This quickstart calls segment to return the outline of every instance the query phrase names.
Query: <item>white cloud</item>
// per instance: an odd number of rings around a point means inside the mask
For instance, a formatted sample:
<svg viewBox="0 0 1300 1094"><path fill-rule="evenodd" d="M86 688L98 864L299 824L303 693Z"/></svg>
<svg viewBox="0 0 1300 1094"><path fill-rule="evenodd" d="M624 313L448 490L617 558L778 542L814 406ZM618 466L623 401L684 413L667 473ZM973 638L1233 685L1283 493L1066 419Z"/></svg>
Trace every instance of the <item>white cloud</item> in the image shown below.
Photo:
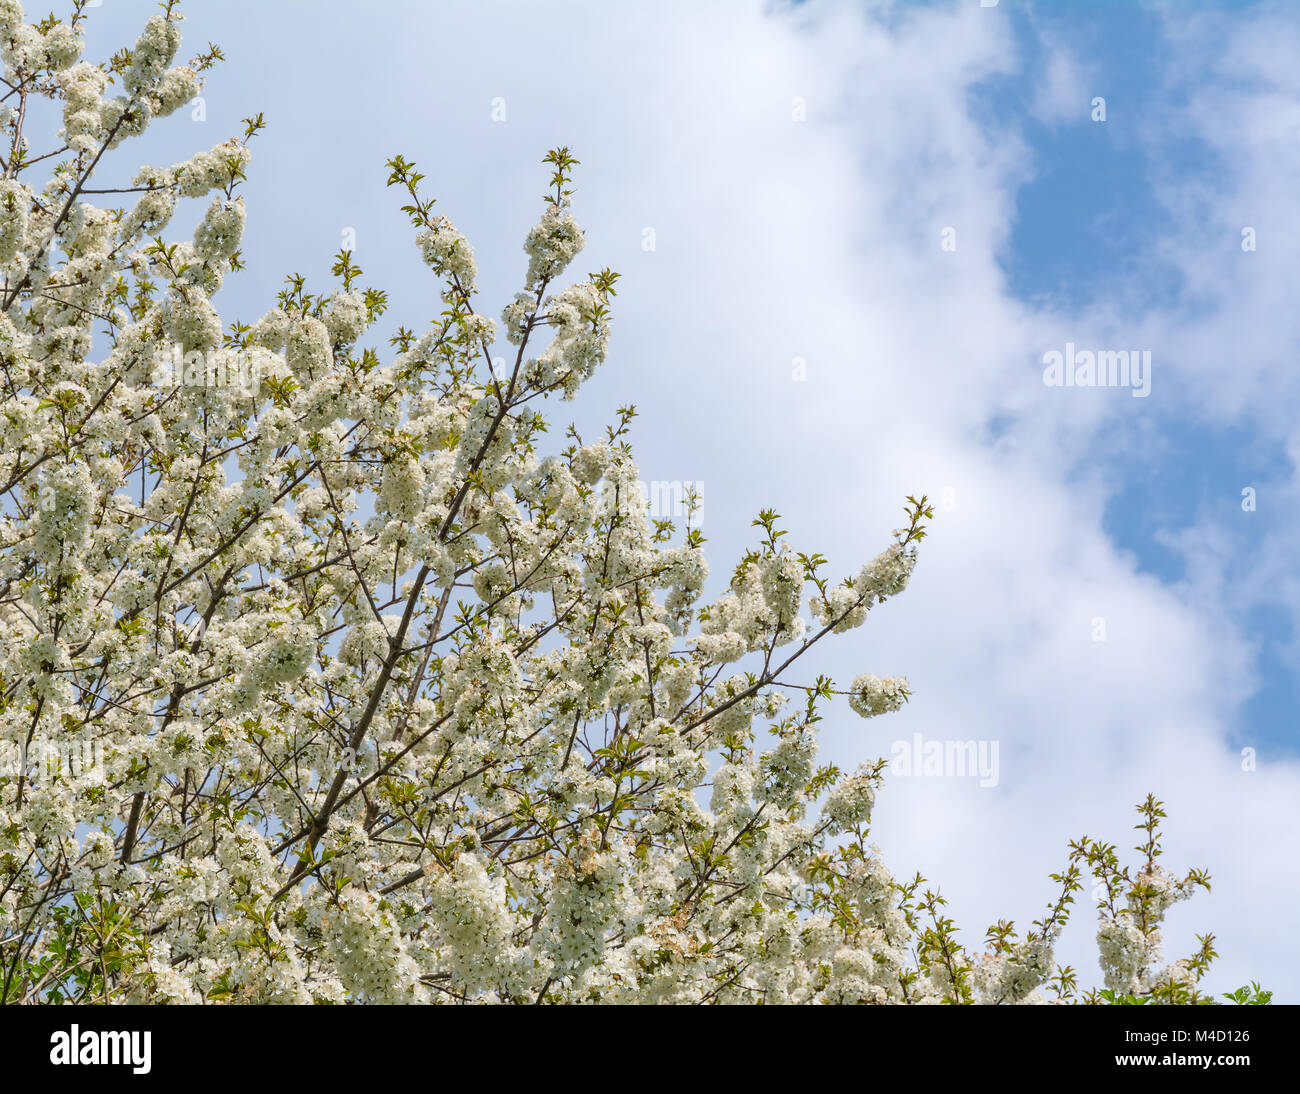
<svg viewBox="0 0 1300 1094"><path fill-rule="evenodd" d="M1092 100L1097 95L1094 79L1096 66L1087 64L1058 36L1040 28L1040 41L1047 52L1045 62L1041 64L1029 106L1031 115L1048 125L1072 124L1089 120L1092 110Z"/></svg>

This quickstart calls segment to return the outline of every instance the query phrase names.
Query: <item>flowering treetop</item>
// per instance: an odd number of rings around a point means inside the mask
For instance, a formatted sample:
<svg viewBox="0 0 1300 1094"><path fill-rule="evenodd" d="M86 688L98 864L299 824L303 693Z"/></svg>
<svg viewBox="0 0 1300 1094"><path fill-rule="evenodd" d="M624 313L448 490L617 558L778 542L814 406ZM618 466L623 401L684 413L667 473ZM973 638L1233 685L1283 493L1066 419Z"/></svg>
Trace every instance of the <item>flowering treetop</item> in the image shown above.
<svg viewBox="0 0 1300 1094"><path fill-rule="evenodd" d="M1131 873L1108 845L1079 841L1046 915L1023 934L1002 922L979 953L962 947L936 893L892 878L868 835L883 762L846 774L816 761L818 720L837 694L864 718L895 711L909 696L905 680L861 675L846 689L802 673L819 642L865 624L873 607L907 587L931 508L909 497L904 525L876 558L837 584L819 555L791 550L774 512L759 514L756 542L711 601L700 529L649 518L627 439L631 407L602 436L547 445L546 401L571 399L607 356L617 273L567 274L585 239L572 211L573 155L552 150L549 195L527 239L523 286L496 319L480 310L473 248L423 190L416 166L399 155L388 164L443 309L420 331L400 327L385 350L364 342L387 302L343 251L325 291L295 277L260 320L222 323L212 297L241 262L242 184L260 116L237 137L180 163L120 174L118 147L193 98L219 50L180 63L179 13L167 2L133 45L102 65L82 61L82 0L67 19L26 23L18 0L0 0L3 95L0 150L0 430L0 744L25 760L0 772L0 1001L1023 1001L1077 997L1074 972L1055 967L1051 948L1088 866L1106 885L1099 940L1108 991L1189 1000L1212 948L1166 968L1158 952L1162 914L1206 877L1175 878L1157 865L1159 802L1147 802L1144 861ZM35 99L62 105L62 129L42 146L27 129ZM25 759L38 744L53 756L92 756L92 763L35 770ZM190 236L165 235L186 197L204 202Z"/></svg>

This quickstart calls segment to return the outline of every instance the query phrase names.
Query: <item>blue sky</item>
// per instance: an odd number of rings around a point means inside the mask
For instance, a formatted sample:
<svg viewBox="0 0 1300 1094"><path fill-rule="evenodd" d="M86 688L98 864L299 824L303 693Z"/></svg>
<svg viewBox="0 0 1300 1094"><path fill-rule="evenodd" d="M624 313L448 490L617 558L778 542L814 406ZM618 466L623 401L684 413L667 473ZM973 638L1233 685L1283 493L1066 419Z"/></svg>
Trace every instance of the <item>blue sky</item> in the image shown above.
<svg viewBox="0 0 1300 1094"><path fill-rule="evenodd" d="M1085 833L1125 845L1133 805L1149 790L1168 801L1167 864L1209 868L1215 892L1172 913L1169 951L1190 951L1194 932L1215 930L1222 957L1211 985L1224 991L1255 977L1300 1002L1300 953L1291 934L1300 882L1295 856L1278 858L1300 825L1295 622L1300 609L1300 374L1300 217L1300 10L1290 4L997 3L604 3L411 2L276 4L231 0L189 6L187 49L215 40L228 55L205 87L202 120L182 111L141 141L153 162L175 162L238 131L240 117L265 110L248 182L248 266L221 294L223 316L251 322L269 307L285 273L300 271L326 289L329 260L350 228L367 281L390 291L392 321L418 328L436 313L436 288L420 262L382 164L397 151L420 163L430 192L476 247L487 310L499 311L523 275L522 239L540 210L545 149L568 143L580 157L575 208L589 241L578 272L608 265L622 272L611 359L575 403L554 410L553 436L571 419L592 432L623 402L639 406L635 444L646 480L702 480L711 560L720 583L750 539L749 520L765 505L781 511L797 549L822 551L846 574L885 545L905 494L925 492L942 502L912 587L815 668L845 679L862 671L909 676L916 695L901 714L863 724L845 709L826 722L823 755L849 767L913 737L999 741L1001 781L901 778L886 783L875 834L896 874L920 871L940 882L971 943L999 916L1028 922L1042 910L1069 838ZM1152 393L1044 386L1043 355L1065 347L1150 350ZM92 56L130 42L152 4L117 0L90 11ZM1093 980L1086 911L1064 951ZM1091 120L1095 97L1106 98L1106 121ZM1244 227L1256 231L1257 250L1241 250Z"/></svg>
<svg viewBox="0 0 1300 1094"><path fill-rule="evenodd" d="M1200 173L1220 171L1220 154L1204 140L1183 135L1154 142L1144 140L1127 121L1177 109L1186 102L1186 86L1168 76L1172 52L1164 38L1161 8L1113 1L1101 4L1007 5L1018 50L1034 56L1044 32L1071 42L1092 67L1092 87L1106 98L1107 123L1098 125L1084 109L1063 124L1046 124L1033 116L1033 102L1015 76L994 78L976 92L999 123L1018 128L1028 141L1041 173L1017 192L1014 228L1001 263L1010 293L1028 302L1043 298L1091 301L1109 292L1115 268L1142 265L1147 290L1124 301L1135 312L1178 297L1184 282L1176 265L1147 265L1149 253L1162 237L1195 230L1160 201L1152 180L1169 171ZM1141 448L1142 474L1126 473L1123 466L1111 468L1115 484L1105 513L1105 529L1117 547L1132 552L1140 569L1170 584L1185 578L1185 558L1169 542L1169 534L1193 528L1202 516L1233 532L1230 555L1223 561L1235 577L1248 582L1258 538L1278 529L1266 506L1247 525L1239 520L1242 484L1263 488L1288 478L1295 471L1282 440L1258 435L1249 421L1217 422L1180 413L1157 414ZM1249 634L1258 647L1258 684L1238 711L1238 734L1293 755L1300 746L1300 694L1290 615L1263 604L1249 614ZM1263 5L1225 2L1190 6L1201 13L1239 13L1244 20ZM1132 422L1118 421L1111 428L1129 430Z"/></svg>

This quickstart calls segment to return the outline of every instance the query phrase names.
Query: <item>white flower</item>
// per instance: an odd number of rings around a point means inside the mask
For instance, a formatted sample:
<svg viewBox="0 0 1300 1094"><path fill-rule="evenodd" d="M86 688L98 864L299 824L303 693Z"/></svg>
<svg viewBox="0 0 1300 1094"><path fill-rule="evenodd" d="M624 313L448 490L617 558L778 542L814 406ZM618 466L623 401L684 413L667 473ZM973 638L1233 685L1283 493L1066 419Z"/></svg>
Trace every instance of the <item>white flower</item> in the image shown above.
<svg viewBox="0 0 1300 1094"><path fill-rule="evenodd" d="M164 326L169 342L180 345L184 352L210 350L220 345L222 338L220 317L207 297L195 292L187 292L174 297L169 301L164 320Z"/></svg>
<svg viewBox="0 0 1300 1094"><path fill-rule="evenodd" d="M901 708L910 693L906 679L899 677L880 678L871 674L858 676L851 685L849 704L854 711L865 718L895 711Z"/></svg>
<svg viewBox="0 0 1300 1094"><path fill-rule="evenodd" d="M585 240L584 234L571 214L565 209L558 210L549 207L540 223L530 231L523 247L530 258L525 286L533 291L540 285L557 277L583 248Z"/></svg>
<svg viewBox="0 0 1300 1094"><path fill-rule="evenodd" d="M505 325L507 338L511 344L518 345L522 343L528 322L534 311L535 304L532 295L520 291L503 310L502 319Z"/></svg>
<svg viewBox="0 0 1300 1094"><path fill-rule="evenodd" d="M195 250L201 260L209 262L223 261L230 258L239 248L245 224L245 212L242 197L231 200L216 198L211 204L202 222L196 229L194 237Z"/></svg>
<svg viewBox="0 0 1300 1094"><path fill-rule="evenodd" d="M175 22L163 15L154 15L148 21L132 52L132 63L124 77L124 84L129 91L135 92L152 85L158 81L176 54L181 38L179 29Z"/></svg>
<svg viewBox="0 0 1300 1094"><path fill-rule="evenodd" d="M43 46L46 67L56 72L68 69L77 62L84 47L83 39L66 23L57 23L45 32Z"/></svg>
<svg viewBox="0 0 1300 1094"><path fill-rule="evenodd" d="M32 195L26 186L14 179L2 179L0 183L0 265L9 265L18 254L25 241Z"/></svg>
<svg viewBox="0 0 1300 1094"><path fill-rule="evenodd" d="M797 617L800 609L803 580L803 566L795 556L787 553L774 556L763 564L761 580L764 599L770 611L775 615L788 623Z"/></svg>
<svg viewBox="0 0 1300 1094"><path fill-rule="evenodd" d="M879 555L862 569L854 584L855 590L860 594L879 600L896 595L905 589L916 559L915 552L896 543Z"/></svg>
<svg viewBox="0 0 1300 1094"><path fill-rule="evenodd" d="M285 356L288 364L295 375L301 378L315 378L328 371L332 358L328 329L322 321L312 316L305 316L290 322L288 329Z"/></svg>
<svg viewBox="0 0 1300 1094"><path fill-rule="evenodd" d="M436 273L456 280L465 292L471 292L474 287L477 270L472 247L446 217L438 217L432 226L416 237L424 260Z"/></svg>
<svg viewBox="0 0 1300 1094"><path fill-rule="evenodd" d="M830 792L823 807L823 814L833 825L832 832L844 832L869 824L875 800L876 789L879 779L864 764L853 775L841 779Z"/></svg>
<svg viewBox="0 0 1300 1094"><path fill-rule="evenodd" d="M324 319L331 341L338 345L350 345L356 341L366 329L368 321L364 297L358 292L337 292L331 296Z"/></svg>
<svg viewBox="0 0 1300 1094"><path fill-rule="evenodd" d="M202 83L195 71L187 66L180 66L167 70L153 87L150 101L154 117L166 117L192 101L201 88Z"/></svg>
<svg viewBox="0 0 1300 1094"><path fill-rule="evenodd" d="M411 520L420 511L425 481L423 470L415 458L408 455L395 458L386 465L381 490L382 503L396 518L403 520Z"/></svg>

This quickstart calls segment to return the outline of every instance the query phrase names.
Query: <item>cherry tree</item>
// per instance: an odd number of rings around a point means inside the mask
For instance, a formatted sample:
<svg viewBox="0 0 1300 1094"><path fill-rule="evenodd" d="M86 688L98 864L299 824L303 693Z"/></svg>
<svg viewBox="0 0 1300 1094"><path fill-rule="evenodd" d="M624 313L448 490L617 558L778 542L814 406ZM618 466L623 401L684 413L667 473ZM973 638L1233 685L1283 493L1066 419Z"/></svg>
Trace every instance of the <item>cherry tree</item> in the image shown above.
<svg viewBox="0 0 1300 1094"><path fill-rule="evenodd" d="M630 406L600 436L551 439L544 409L574 398L609 352L617 273L568 274L585 241L572 209L574 157L563 147L548 153L549 193L526 239L522 288L498 313L482 308L473 248L424 190L417 166L399 155L387 165L443 308L377 346L366 338L388 306L345 250L320 290L295 276L256 323L221 319L213 298L242 261L243 183L260 117L233 139L170 166L121 167L119 147L192 100L220 51L180 61L180 12L168 1L132 45L101 65L81 60L85 0L66 18L27 23L18 0L1 0L0 423L0 1000L7 1002L1027 1002L1145 998L1196 1002L1213 940L1187 960L1164 964L1159 927L1168 907L1208 880L1159 866L1159 801L1141 806L1145 843L1132 867L1109 844L1075 842L1043 915L1026 931L1000 922L971 950L923 879L897 880L869 838L884 761L846 772L817 761L817 723L832 709L884 716L908 700L906 680L863 674L843 688L815 672L815 647L867 623L873 607L905 590L933 512L924 497L907 499L902 528L861 571L835 582L820 555L792 549L774 511L757 516L754 544L711 597L702 536L691 520L651 520L629 443ZM1089 871L1098 878L1102 989L1084 994L1052 949ZM41 143L31 131L38 106L63 112L59 131ZM198 219L192 233L167 236L175 217Z"/></svg>

